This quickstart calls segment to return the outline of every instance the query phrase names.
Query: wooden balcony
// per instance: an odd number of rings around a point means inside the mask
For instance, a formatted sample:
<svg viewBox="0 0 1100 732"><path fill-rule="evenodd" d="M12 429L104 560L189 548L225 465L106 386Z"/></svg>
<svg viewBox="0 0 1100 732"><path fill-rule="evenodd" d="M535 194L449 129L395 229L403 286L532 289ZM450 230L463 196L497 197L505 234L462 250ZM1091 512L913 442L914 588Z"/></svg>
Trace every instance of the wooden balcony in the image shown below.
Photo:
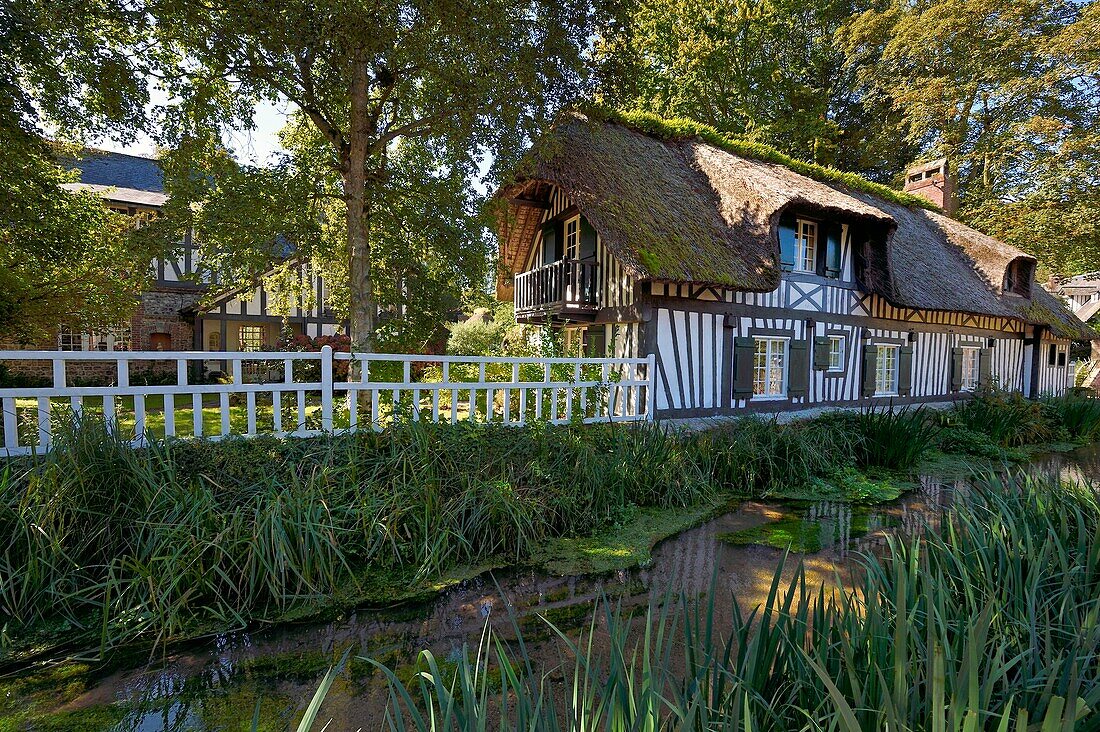
<svg viewBox="0 0 1100 732"><path fill-rule="evenodd" d="M590 320L599 308L599 264L595 262L565 259L516 275L514 281L514 302L516 315L529 322L556 318L560 320Z"/></svg>

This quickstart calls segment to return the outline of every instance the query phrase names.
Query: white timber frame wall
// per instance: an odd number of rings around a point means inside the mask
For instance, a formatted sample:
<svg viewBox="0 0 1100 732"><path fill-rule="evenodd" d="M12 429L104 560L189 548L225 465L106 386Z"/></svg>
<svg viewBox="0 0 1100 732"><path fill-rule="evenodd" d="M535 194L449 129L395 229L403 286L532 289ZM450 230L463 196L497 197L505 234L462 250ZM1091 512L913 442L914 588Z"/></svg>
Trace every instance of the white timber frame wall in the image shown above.
<svg viewBox="0 0 1100 732"><path fill-rule="evenodd" d="M273 346L280 338L284 317L270 313L269 302L273 297L261 283L251 289L233 290L216 299L196 317L196 328L201 334L201 342L196 345L203 350L211 351L230 350L244 350L239 343L238 333L241 326L258 325L264 327L264 345ZM292 307L286 319L293 331L313 338L335 334L340 326L326 306L328 292L326 283L320 275L304 272L303 276L308 278L313 293L308 297L302 296Z"/></svg>
<svg viewBox="0 0 1100 732"><path fill-rule="evenodd" d="M1031 395L1032 383L1037 384L1036 396L1063 394L1072 384L1073 374L1068 355L1070 342L1045 332L1037 342L1034 327L1014 319L946 311L930 311L895 307L877 295L861 292L856 285L849 224L841 224L839 274L834 278L815 273L784 271L777 289L761 293L674 282L639 282L630 276L597 235L596 258L601 266L599 304L602 311L592 323L566 323L567 342L571 344L600 329L610 357L638 357L653 354L656 360L655 408L668 416L693 416L745 410L774 411L824 405L844 406L890 402L901 403L952 400L966 395L952 383L954 362L961 348L979 349L985 383ZM786 338L794 349L804 348L808 372L805 392L779 399L734 398L735 339L753 337ZM905 369L906 393L892 396L864 396L865 347L876 344L895 345L904 352L898 375ZM843 367L836 370L815 368L815 351L830 335L844 337ZM576 211L570 198L554 186L540 224ZM541 224L521 272L543 266ZM1033 383L1033 363L1040 370Z"/></svg>
<svg viewBox="0 0 1100 732"><path fill-rule="evenodd" d="M961 347L980 348L989 364L989 383L1029 395L1031 380L1031 327L1012 319L947 312L898 309L876 296L857 291L853 282L825 281L820 276L785 273L779 287L767 293L740 292L675 283L651 283L652 318L644 327L652 332L648 340L657 359L656 407L659 413L693 415L749 409L768 411L824 405L846 406L869 403L943 401L966 395L952 385L953 354ZM732 373L735 368L733 339L753 336L787 338L791 344L804 343L809 377L805 394L778 399L734 399L732 392ZM875 343L894 344L910 350L899 370L908 366L909 393L892 396L863 396L863 348ZM1073 373L1068 358L1070 341L1046 334L1041 339L1037 395L1060 395L1072 385ZM844 337L843 367L838 372L814 368L815 351L822 339L832 335ZM850 272L850 259L845 251L845 272ZM729 312L720 312L722 303L729 305Z"/></svg>

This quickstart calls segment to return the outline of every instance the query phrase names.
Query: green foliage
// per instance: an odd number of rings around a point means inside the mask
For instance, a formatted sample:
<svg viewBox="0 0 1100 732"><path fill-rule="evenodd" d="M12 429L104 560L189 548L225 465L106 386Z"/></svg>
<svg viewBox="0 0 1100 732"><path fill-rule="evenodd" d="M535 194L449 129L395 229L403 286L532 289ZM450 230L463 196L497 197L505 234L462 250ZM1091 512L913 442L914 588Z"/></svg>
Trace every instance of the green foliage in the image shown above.
<svg viewBox="0 0 1100 732"><path fill-rule="evenodd" d="M97 195L63 189L76 178L53 161L54 147L37 140L24 140L0 124L0 145L6 152L0 159L0 225L0 338L32 343L51 338L60 323L78 329L112 325L129 318L147 281L148 264L155 251L135 244L126 217L109 211Z"/></svg>
<svg viewBox="0 0 1100 732"><path fill-rule="evenodd" d="M63 189L76 178L58 165L57 158L73 154L75 146L48 144L42 137L47 129L58 139L70 141L97 134L125 138L144 125L147 59L132 54L132 45L146 29L142 13L129 3L104 0L63 4L34 0L10 0L0 10L0 150L0 297L0 338L32 343L50 337L59 323L78 328L111 325L130 316L145 280L151 252L134 244L124 218L105 209L97 195Z"/></svg>
<svg viewBox="0 0 1100 732"><path fill-rule="evenodd" d="M1005 484L991 479L959 500L942 532L927 526L911 538L890 540L882 554L862 557L863 574L852 589L834 592L812 586L800 565L789 585L782 565L776 570L766 602L745 614L734 602L732 618L718 617L715 597L723 588L712 587L707 601L684 595L655 598L641 622L608 600L599 605L591 622L575 633L545 621L568 663L554 667L565 678L547 685L545 668L522 640L526 628L515 622L519 643L506 643L488 626L479 647L466 650L456 664L442 667L427 650L420 656L428 671L406 680L379 664L391 686L389 713L399 728L475 730L508 713L532 730L627 728L753 730L845 730L1085 729L1092 727L1100 700L1100 660L1096 638L1100 601L1100 503L1095 489L1021 477Z"/></svg>
<svg viewBox="0 0 1100 732"><path fill-rule="evenodd" d="M521 149L560 107L574 101L583 86L584 58L594 12L587 0L504 0L490 3L440 4L293 2L273 14L262 0L205 4L166 2L149 5L161 41L188 62L177 66L171 90L181 99L167 114L164 140L185 159L215 152L223 130L250 126L256 100L288 102L294 114L282 140L291 156L281 165L317 194L309 201L295 201L289 218L316 223L298 243L298 254L331 269L339 297L338 308L348 313L355 350L404 347L413 350L441 334L431 327L456 308L462 291L485 285L488 245L477 211L478 197L472 186L487 155L503 165L518 158ZM255 170L247 192L222 218L247 223L248 202L263 198L262 180L280 172ZM179 213L195 197L180 196ZM207 226L216 239L227 236ZM262 241L254 232L243 238Z"/></svg>
<svg viewBox="0 0 1100 732"><path fill-rule="evenodd" d="M911 408L906 407L898 410L871 407L860 411L851 424L858 436L857 447L857 460L860 465L881 467L888 469L908 469L914 467L925 453L935 444L940 428L930 420L928 413L923 407Z"/></svg>
<svg viewBox="0 0 1100 732"><path fill-rule="evenodd" d="M688 438L693 450L718 485L750 495L782 492L805 485L816 477L827 475L837 467L853 460L853 445L848 434L823 421L798 422L780 426L775 419L767 420L751 417Z"/></svg>
<svg viewBox="0 0 1100 732"><path fill-rule="evenodd" d="M595 47L600 99L613 106L699 120L735 137L766 144L799 159L870 173L877 181L887 180L905 165L913 153L891 122L892 112L877 98L853 93L853 72L845 66L845 55L833 40L838 29L867 2L848 3L829 0L716 3L705 0L641 0L620 5Z"/></svg>
<svg viewBox="0 0 1100 732"><path fill-rule="evenodd" d="M1063 426L1073 440L1084 442L1094 440L1100 437L1100 399L1082 395L1067 394L1059 397L1048 397L1042 401L1043 411L1052 421Z"/></svg>
<svg viewBox="0 0 1100 732"><path fill-rule="evenodd" d="M470 317L463 321L448 326L447 353L453 355L488 356L528 356L536 354L536 349L530 344L538 338L531 327L519 325L516 321L512 304L507 302L496 302L492 308L477 308Z"/></svg>
<svg viewBox="0 0 1100 732"><path fill-rule="evenodd" d="M1096 92L1095 36L1100 14L1093 5L1057 2L990 0L936 0L924 3L879 5L854 15L837 36L862 94L883 100L899 117L907 142L919 146L925 157L947 156L960 176L961 218L1035 255L1053 272L1066 272L1068 268L1097 266L1094 238L1096 214L1100 201L1097 195L1097 138L1100 120L1094 100Z"/></svg>
<svg viewBox="0 0 1100 732"><path fill-rule="evenodd" d="M948 418L973 430L986 434L1000 447L1010 447L1051 442L1058 437L1058 425L1052 423L1047 417L1040 403L1028 399L1016 392L993 388L980 391L971 399L962 403L953 409Z"/></svg>
<svg viewBox="0 0 1100 732"><path fill-rule="evenodd" d="M256 439L172 442L138 452L91 421L61 438L47 457L8 462L0 475L0 529L5 537L0 563L0 608L8 649L28 642L36 628L62 621L68 630L53 633L108 647L137 637L168 638L195 632L207 623L234 627L254 618L292 615L342 603L395 598L395 583L407 594L434 582L450 568L496 560L522 561L549 537L590 534L619 520L625 506L674 508L706 503L714 498L708 480L673 437L658 430L615 427L508 427L410 424L380 434L371 432L318 440Z"/></svg>

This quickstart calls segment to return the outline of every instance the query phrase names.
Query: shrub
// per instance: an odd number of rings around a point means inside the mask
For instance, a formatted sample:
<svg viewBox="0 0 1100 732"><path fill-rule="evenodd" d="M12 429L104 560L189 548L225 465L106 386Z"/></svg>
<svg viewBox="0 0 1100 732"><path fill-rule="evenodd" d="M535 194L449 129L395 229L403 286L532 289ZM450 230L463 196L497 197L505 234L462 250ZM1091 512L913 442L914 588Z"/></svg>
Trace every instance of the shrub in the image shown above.
<svg viewBox="0 0 1100 732"><path fill-rule="evenodd" d="M0 363L0 388L35 388L48 387L52 385L52 380L44 376L40 376L17 373L13 373L6 364Z"/></svg>
<svg viewBox="0 0 1100 732"><path fill-rule="evenodd" d="M1051 422L1040 403L1025 398L1022 394L994 388L979 391L969 400L955 407L950 416L960 424L990 436L997 445L1004 447L1016 447L1029 444L1042 444L1057 438L1058 434L1057 426Z"/></svg>
<svg viewBox="0 0 1100 732"><path fill-rule="evenodd" d="M1042 405L1045 414L1049 420L1063 427L1072 439L1082 441L1094 440L1100 435L1100 399L1083 395L1068 394L1060 397L1049 397L1043 400Z"/></svg>
<svg viewBox="0 0 1100 732"><path fill-rule="evenodd" d="M882 467L889 469L907 469L915 466L927 450L935 444L940 428L929 420L926 410L922 407L893 410L887 407L879 408L871 407L860 411L852 423L856 439L856 452L858 465Z"/></svg>

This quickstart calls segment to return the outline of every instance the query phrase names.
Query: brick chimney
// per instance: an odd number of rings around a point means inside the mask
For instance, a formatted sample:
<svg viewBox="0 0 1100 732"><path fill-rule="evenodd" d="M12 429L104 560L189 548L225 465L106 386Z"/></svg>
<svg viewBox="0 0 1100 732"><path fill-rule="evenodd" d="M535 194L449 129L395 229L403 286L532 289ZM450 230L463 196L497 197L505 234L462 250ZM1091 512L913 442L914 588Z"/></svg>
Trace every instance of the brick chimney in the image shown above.
<svg viewBox="0 0 1100 732"><path fill-rule="evenodd" d="M953 216L957 208L957 192L954 178L949 169L948 161L944 158L912 167L907 171L905 180L904 191L926 198L942 208L946 215Z"/></svg>

